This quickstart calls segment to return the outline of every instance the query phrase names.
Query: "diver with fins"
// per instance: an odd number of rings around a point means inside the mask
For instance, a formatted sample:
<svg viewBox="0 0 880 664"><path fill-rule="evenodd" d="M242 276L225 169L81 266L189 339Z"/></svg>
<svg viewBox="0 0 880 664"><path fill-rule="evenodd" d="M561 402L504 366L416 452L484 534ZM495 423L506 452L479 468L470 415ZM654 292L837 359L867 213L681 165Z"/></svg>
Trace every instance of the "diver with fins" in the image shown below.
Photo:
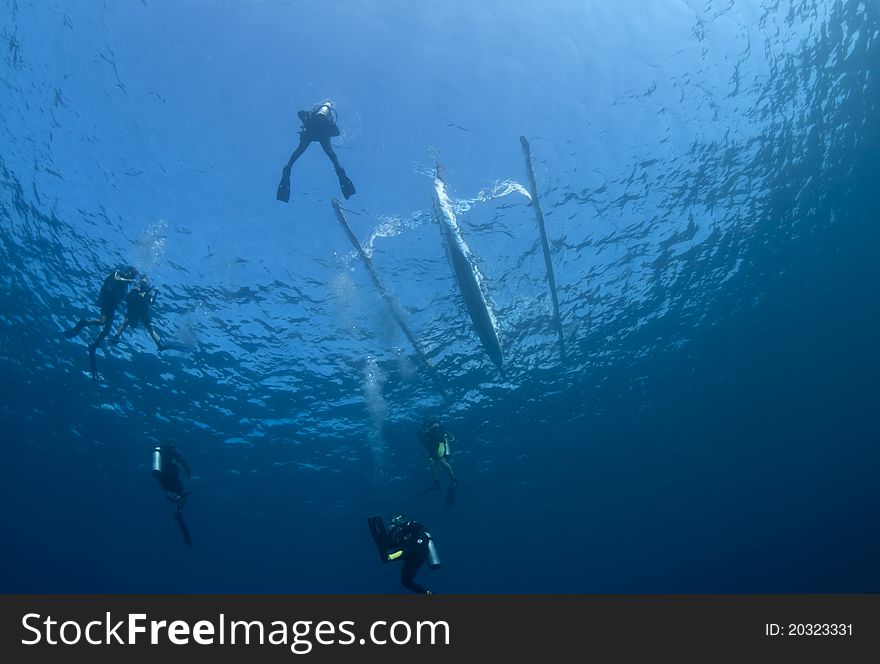
<svg viewBox="0 0 880 664"><path fill-rule="evenodd" d="M458 484L456 475L448 460L451 453L450 442L455 440L453 436L447 432L439 422L435 420L424 425L419 433L420 442L427 451L433 482L431 486L424 490L422 494L441 489L441 483L437 475L437 465L442 466L450 478L450 485L447 491L445 503L447 507L453 507L455 500L455 495Z"/></svg>
<svg viewBox="0 0 880 664"><path fill-rule="evenodd" d="M102 326L101 330L88 347L91 373L94 380L98 381L99 377L97 369L95 353L98 347L111 330L117 308L126 296L130 285L138 279L139 274L135 266L123 265L115 268L104 280L96 303L100 311L100 316L93 319L81 319L74 327L64 331L64 336L68 338L75 338L86 326Z"/></svg>
<svg viewBox="0 0 880 664"><path fill-rule="evenodd" d="M413 581L414 577L419 568L426 562L433 571L442 566L431 535L421 523L409 520L401 514L396 514L391 517L390 528L387 532L381 516L368 517L370 531L379 553L380 559L383 564L402 558L401 582L404 587L413 592L423 594L433 594Z"/></svg>
<svg viewBox="0 0 880 664"><path fill-rule="evenodd" d="M185 499L188 494L185 490L180 478L180 470L182 469L186 472L187 478L191 478L191 472L186 462L174 446L170 444L156 445L152 453L152 473L164 491L167 499L176 504L174 516L180 528L184 540L187 545L191 546L192 542L189 530L183 518L183 511Z"/></svg>
<svg viewBox="0 0 880 664"><path fill-rule="evenodd" d="M331 138L341 135L336 122L336 111L332 102L328 100L308 111L299 111L298 116L302 124L299 136L299 144L284 167L276 195L276 199L283 202L289 202L290 194L290 178L292 166L305 151L312 142L319 142L335 169L343 195L347 200L356 193L355 187L340 164L330 142Z"/></svg>

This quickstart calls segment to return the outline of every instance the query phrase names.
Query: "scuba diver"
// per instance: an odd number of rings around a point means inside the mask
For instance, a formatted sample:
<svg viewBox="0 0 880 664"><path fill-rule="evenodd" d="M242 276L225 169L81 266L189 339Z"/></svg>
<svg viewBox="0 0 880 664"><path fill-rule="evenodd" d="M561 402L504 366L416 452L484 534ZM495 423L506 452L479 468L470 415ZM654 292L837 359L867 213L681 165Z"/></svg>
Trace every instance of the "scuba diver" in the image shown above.
<svg viewBox="0 0 880 664"><path fill-rule="evenodd" d="M338 176L341 190L346 200L356 193L354 186L339 163L330 141L332 137L339 136L340 132L336 123L336 111L331 101L325 101L309 111L299 111L298 115L302 125L300 132L299 144L282 171L282 177L278 187L276 197L278 201L288 202L290 195L290 174L291 168L296 161L305 151L312 142L319 142L322 148L329 158Z"/></svg>
<svg viewBox="0 0 880 664"><path fill-rule="evenodd" d="M368 522L371 534L378 549L381 561L387 563L402 557L401 583L404 587L416 593L425 594L433 594L412 580L420 567L427 561L430 569L438 569L441 565L432 537L423 524L409 520L401 514L395 514L390 521L390 530L386 531L384 523L380 516L369 517Z"/></svg>
<svg viewBox="0 0 880 664"><path fill-rule="evenodd" d="M186 473L188 479L191 475L190 469L183 458L172 444L156 445L152 454L152 473L164 491L167 499L176 504L175 518L181 530L185 543L190 546L192 545L190 533L183 519L183 510L186 496L189 493L185 491L179 475L181 467Z"/></svg>
<svg viewBox="0 0 880 664"><path fill-rule="evenodd" d="M172 349L182 351L182 347L176 345L162 344L159 337L154 328L151 318L151 307L155 299L155 290L150 286L145 277L141 277L134 285L126 296L126 313L120 325L115 334L110 340L110 345L116 345L126 327L136 328L140 325L145 328L155 343L159 352Z"/></svg>
<svg viewBox="0 0 880 664"><path fill-rule="evenodd" d="M97 301L100 312L100 317L93 319L82 319L72 328L65 331L63 336L70 338L77 336L85 326L103 326L98 336L88 345L91 371L94 380L98 381L98 375L95 356L96 349L111 330L117 307L125 297L129 287L139 276L137 269L131 266L119 266L104 279Z"/></svg>
<svg viewBox="0 0 880 664"><path fill-rule="evenodd" d="M441 465L449 475L450 483L446 496L446 506L450 507L454 505L456 489L458 485L458 481L454 471L447 459L451 455L450 442L454 440L453 436L446 431L439 422L435 420L428 423L421 429L419 435L420 441L427 451L433 480L433 484L422 492L422 494L441 489L441 484L437 474L437 464Z"/></svg>

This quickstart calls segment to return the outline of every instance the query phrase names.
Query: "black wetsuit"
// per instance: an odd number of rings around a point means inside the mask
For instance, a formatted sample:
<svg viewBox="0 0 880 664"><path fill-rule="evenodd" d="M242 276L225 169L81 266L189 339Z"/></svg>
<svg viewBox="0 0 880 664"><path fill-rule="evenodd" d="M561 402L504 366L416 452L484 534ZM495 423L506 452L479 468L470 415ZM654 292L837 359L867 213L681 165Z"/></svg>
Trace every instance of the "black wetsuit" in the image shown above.
<svg viewBox="0 0 880 664"><path fill-rule="evenodd" d="M128 279L136 273L135 269L127 266L120 266L112 273L106 277L103 283L97 300L97 304L102 315L107 317L108 321L111 323L118 305L125 299L129 286L130 281L123 281L117 278L117 274Z"/></svg>
<svg viewBox="0 0 880 664"><path fill-rule="evenodd" d="M147 286L138 285L129 291L126 297L126 303L127 307L126 316L131 327L136 327L141 324L148 331L151 327L151 307L153 300L152 290Z"/></svg>
<svg viewBox="0 0 880 664"><path fill-rule="evenodd" d="M185 461L173 446L168 445L158 447L160 458L160 467L158 471L154 468L153 473L165 493L168 500L176 504L174 516L178 524L185 542L188 546L192 545L191 535L183 517L183 510L187 495L180 477L180 468L184 469L189 477L190 471Z"/></svg>
<svg viewBox="0 0 880 664"><path fill-rule="evenodd" d="M448 460L450 453L450 438L441 425L436 424L423 428L420 432L420 442L426 450L431 463L430 467L434 483L422 493L440 489L441 485L436 473L436 464L441 465L450 477L450 484L446 496L446 506L451 508L454 504L458 480L453 469Z"/></svg>
<svg viewBox="0 0 880 664"><path fill-rule="evenodd" d="M161 446L161 455L162 463L160 472L154 470L154 474L169 500L179 503L185 492L184 487L180 478L180 468L182 467L189 474L188 466L181 456L173 446Z"/></svg>
<svg viewBox="0 0 880 664"><path fill-rule="evenodd" d="M101 330L88 347L92 375L97 381L98 377L95 355L96 349L111 330L117 308L124 298L131 282L135 279L138 274L137 270L131 266L119 266L105 278L98 296L96 303L100 311L100 317L95 319L82 319L72 328L63 333L68 339L76 336L87 326L101 326Z"/></svg>
<svg viewBox="0 0 880 664"><path fill-rule="evenodd" d="M335 120L335 111L329 106L322 104L308 111L299 111L298 116L302 122L301 139L305 138L310 141L319 141L339 136L340 132Z"/></svg>
<svg viewBox="0 0 880 664"><path fill-rule="evenodd" d="M325 102L308 111L299 111L298 116L302 124L299 136L299 143L282 172L282 179L276 198L285 202L289 199L290 179L290 172L293 165L305 151L312 142L318 142L332 163L338 178L343 195L347 199L355 193L355 188L340 164L329 139L340 135L340 131L336 123L335 111L331 103Z"/></svg>
<svg viewBox="0 0 880 664"><path fill-rule="evenodd" d="M425 594L429 592L413 580L416 573L422 565L426 562L428 554L428 536L425 528L421 523L414 521L408 521L405 525L398 527L392 526L387 535L386 546L390 556L398 551L402 551L403 566L401 572L401 582L404 587L416 593Z"/></svg>
<svg viewBox="0 0 880 664"><path fill-rule="evenodd" d="M423 429L420 433L420 437L421 443L425 448L430 459L437 461L446 457L446 434L442 427L437 426L427 429Z"/></svg>
<svg viewBox="0 0 880 664"><path fill-rule="evenodd" d="M331 137L339 136L340 132L334 118L335 113L329 106L321 105L309 111L299 111L298 115L302 123L302 128L299 135L299 143L287 166L288 170L304 152L312 142L318 142L327 155L338 174L342 170L337 157L330 142Z"/></svg>
<svg viewBox="0 0 880 664"><path fill-rule="evenodd" d="M182 350L181 346L174 344L164 344L153 326L152 319L152 305L155 298L154 291L145 280L140 280L131 290L126 297L127 311L122 323L111 340L111 345L115 345L119 340L122 334L127 327L135 328L140 326L146 330L155 343L158 351L162 351L171 349Z"/></svg>

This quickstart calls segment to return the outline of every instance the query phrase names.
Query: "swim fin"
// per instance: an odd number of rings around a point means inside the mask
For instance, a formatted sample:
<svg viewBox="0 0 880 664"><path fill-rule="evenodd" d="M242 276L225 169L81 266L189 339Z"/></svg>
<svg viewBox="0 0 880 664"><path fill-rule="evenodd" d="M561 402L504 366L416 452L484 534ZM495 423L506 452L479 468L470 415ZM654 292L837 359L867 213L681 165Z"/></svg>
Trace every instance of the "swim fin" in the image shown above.
<svg viewBox="0 0 880 664"><path fill-rule="evenodd" d="M454 506L455 500L455 495L458 484L457 479L454 479L450 485L446 495L445 503L446 507L450 507Z"/></svg>
<svg viewBox="0 0 880 664"><path fill-rule="evenodd" d="M97 383L99 380L99 376L96 363L96 355L95 357L96 348L90 345L89 348L89 353L90 367L93 379Z"/></svg>
<svg viewBox="0 0 880 664"><path fill-rule="evenodd" d="M347 176L344 170L341 167L336 171L338 176L341 190L345 198L348 199L357 192L351 180Z"/></svg>
<svg viewBox="0 0 880 664"><path fill-rule="evenodd" d="M176 510L174 515L177 522L180 528L183 538L185 542L188 546L192 546L191 536L188 528L185 523L183 519L182 513Z"/></svg>
<svg viewBox="0 0 880 664"><path fill-rule="evenodd" d="M84 326L83 321L79 321L76 326L67 330L63 333L66 338L73 338L77 336L82 330Z"/></svg>
<svg viewBox="0 0 880 664"><path fill-rule="evenodd" d="M454 484L449 487L446 495L445 502L445 507L450 507L454 506L455 502L456 485Z"/></svg>
<svg viewBox="0 0 880 664"><path fill-rule="evenodd" d="M277 189L276 198L278 201L285 202L289 202L290 194L290 168L285 167L282 172L282 176Z"/></svg>
<svg viewBox="0 0 880 664"><path fill-rule="evenodd" d="M373 516L368 518L368 522L371 534L379 552L380 560L384 563L388 562L385 542L387 533L381 516Z"/></svg>
<svg viewBox="0 0 880 664"><path fill-rule="evenodd" d="M435 480L433 484L422 491L418 494L419 496L424 495L433 491L439 490L442 486L438 480Z"/></svg>

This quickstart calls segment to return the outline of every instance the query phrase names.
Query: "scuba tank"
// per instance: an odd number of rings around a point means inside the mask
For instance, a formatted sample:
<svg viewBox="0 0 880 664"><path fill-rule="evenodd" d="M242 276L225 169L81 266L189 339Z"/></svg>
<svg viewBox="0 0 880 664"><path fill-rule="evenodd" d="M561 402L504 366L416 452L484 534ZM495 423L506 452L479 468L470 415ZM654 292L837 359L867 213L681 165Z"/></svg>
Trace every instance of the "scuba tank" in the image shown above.
<svg viewBox="0 0 880 664"><path fill-rule="evenodd" d="M322 116L325 120L332 121L332 116L333 108L330 102L324 102L313 112L317 116Z"/></svg>
<svg viewBox="0 0 880 664"><path fill-rule="evenodd" d="M162 455L160 446L156 446L153 451L152 456L152 469L153 473L160 474L162 473Z"/></svg>
<svg viewBox="0 0 880 664"><path fill-rule="evenodd" d="M426 530L425 535L427 542L427 560L430 569L434 570L440 568L442 565L431 535Z"/></svg>

